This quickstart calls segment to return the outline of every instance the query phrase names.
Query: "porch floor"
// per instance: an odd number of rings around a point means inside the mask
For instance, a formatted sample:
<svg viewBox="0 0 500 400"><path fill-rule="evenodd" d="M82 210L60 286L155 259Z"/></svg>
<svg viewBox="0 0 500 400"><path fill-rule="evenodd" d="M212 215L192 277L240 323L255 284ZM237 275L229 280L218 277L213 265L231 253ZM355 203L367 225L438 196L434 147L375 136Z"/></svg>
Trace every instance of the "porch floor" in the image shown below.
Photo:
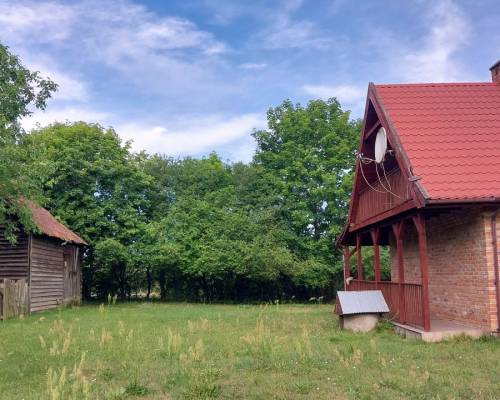
<svg viewBox="0 0 500 400"><path fill-rule="evenodd" d="M455 322L445 320L433 319L431 321L431 331L427 332L422 329L392 321L395 327L397 333L407 338L412 338L421 339L427 342L438 342L442 340L456 336L464 335L469 337L478 338L487 332L479 328L471 327L459 324Z"/></svg>

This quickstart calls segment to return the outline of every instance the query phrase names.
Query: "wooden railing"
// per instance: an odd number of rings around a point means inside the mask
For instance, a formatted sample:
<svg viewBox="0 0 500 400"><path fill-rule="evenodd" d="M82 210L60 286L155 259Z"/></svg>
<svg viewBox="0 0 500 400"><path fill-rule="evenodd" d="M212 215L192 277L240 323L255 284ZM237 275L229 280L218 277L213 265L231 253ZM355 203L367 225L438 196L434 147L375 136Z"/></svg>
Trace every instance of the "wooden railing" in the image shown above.
<svg viewBox="0 0 500 400"><path fill-rule="evenodd" d="M396 282L388 281L382 281L378 282L363 280L352 280L346 289L350 291L363 290L381 290L390 310L390 317L399 322L418 327L423 327L424 323L422 300L422 284L405 283L401 284Z"/></svg>

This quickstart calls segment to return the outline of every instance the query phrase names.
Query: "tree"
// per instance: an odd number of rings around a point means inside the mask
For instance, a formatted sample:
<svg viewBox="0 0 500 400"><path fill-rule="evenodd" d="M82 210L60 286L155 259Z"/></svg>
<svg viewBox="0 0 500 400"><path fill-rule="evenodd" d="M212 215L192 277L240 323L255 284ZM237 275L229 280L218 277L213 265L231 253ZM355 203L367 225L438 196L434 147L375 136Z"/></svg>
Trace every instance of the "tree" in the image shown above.
<svg viewBox="0 0 500 400"><path fill-rule="evenodd" d="M95 249L98 243L107 239L112 239L126 247L139 240L143 232L150 206L148 192L153 178L142 170L143 156L131 153L129 143L123 144L114 130L104 128L96 124L89 124L82 122L73 123L56 123L33 132L24 138L23 144L27 149L45 147L43 158L50 170L43 184L44 193L48 199L48 207L53 214L81 235L90 245L85 255L84 266L84 292L87 298L96 287L106 287L99 282L99 276L94 276L98 267L95 263Z"/></svg>
<svg viewBox="0 0 500 400"><path fill-rule="evenodd" d="M268 130L255 131L254 136L257 142L257 151L253 162L264 169L277 194L278 206L287 224L296 237L293 249L297 256L313 267L309 268L316 276L319 271L324 271L323 277L316 277L323 282L332 278L332 273L341 270L340 254L333 246L334 237L341 232L346 216L352 181L352 168L355 158L355 151L360 128L359 121L350 121L350 114L342 110L338 101L333 98L327 101L317 100L311 101L306 107L286 101L281 105L268 111Z"/></svg>
<svg viewBox="0 0 500 400"><path fill-rule="evenodd" d="M124 298L145 289L147 299L159 288L161 299L184 299L202 301L239 300L272 300L283 298L307 299L312 296L331 296L336 285L342 281L340 257L333 245L333 239L343 226L351 184L358 124L352 121L335 100L310 102L306 108L286 102L268 112L269 130L255 132L258 148L253 163L224 163L215 153L201 159L188 158L180 159L132 152L128 143L123 144L114 130L82 122L49 125L21 138L22 148L34 154L31 165L44 164L48 172L41 185L50 211L89 242L84 261L84 292L87 297L93 294L103 297L115 293ZM33 149L44 149L38 158Z"/></svg>
<svg viewBox="0 0 500 400"><path fill-rule="evenodd" d="M96 283L98 292L104 294L118 294L120 299L125 299L130 292L130 280L128 268L130 260L130 255L125 246L116 240L107 238L97 243L95 247L96 275Z"/></svg>
<svg viewBox="0 0 500 400"><path fill-rule="evenodd" d="M24 133L20 123L20 119L30 115L33 109L45 109L47 101L53 92L57 89L57 85L49 79L43 79L38 72L33 72L24 67L17 56L13 55L6 46L0 44L0 224L4 226L6 235L11 241L15 240L18 227L14 220L18 218L28 231L34 228L31 217L23 202L18 200L25 198L41 201L40 182L44 174L43 164L38 165L34 169L32 164L26 163L26 159L30 158L39 150L32 148L30 154L17 144Z"/></svg>

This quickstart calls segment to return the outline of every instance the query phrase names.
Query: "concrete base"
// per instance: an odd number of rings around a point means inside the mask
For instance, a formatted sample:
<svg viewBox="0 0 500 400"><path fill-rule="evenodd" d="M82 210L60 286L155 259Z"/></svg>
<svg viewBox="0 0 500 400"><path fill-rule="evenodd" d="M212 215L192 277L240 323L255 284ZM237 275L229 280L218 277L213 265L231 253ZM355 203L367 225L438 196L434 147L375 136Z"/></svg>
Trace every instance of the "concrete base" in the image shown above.
<svg viewBox="0 0 500 400"><path fill-rule="evenodd" d="M354 314L348 315L340 316L340 323L342 329L349 330L355 332L367 332L373 330L376 326L380 318L379 314Z"/></svg>
<svg viewBox="0 0 500 400"><path fill-rule="evenodd" d="M465 335L474 338L478 338L488 332L481 329L464 326L451 321L437 320L431 320L431 331L427 332L422 329L411 326L393 322L396 332L406 338L416 339L420 339L426 342L438 342L442 340L457 336Z"/></svg>

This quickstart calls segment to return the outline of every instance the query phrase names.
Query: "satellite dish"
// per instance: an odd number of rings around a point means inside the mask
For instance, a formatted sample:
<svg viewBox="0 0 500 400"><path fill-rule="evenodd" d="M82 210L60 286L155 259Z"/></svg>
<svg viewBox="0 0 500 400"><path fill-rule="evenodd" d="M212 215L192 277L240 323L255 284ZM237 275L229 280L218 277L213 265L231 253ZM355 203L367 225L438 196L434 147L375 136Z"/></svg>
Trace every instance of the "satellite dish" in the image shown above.
<svg viewBox="0 0 500 400"><path fill-rule="evenodd" d="M377 163L381 163L384 159L385 154L387 150L387 136L385 128L382 127L378 130L375 142L375 160Z"/></svg>

